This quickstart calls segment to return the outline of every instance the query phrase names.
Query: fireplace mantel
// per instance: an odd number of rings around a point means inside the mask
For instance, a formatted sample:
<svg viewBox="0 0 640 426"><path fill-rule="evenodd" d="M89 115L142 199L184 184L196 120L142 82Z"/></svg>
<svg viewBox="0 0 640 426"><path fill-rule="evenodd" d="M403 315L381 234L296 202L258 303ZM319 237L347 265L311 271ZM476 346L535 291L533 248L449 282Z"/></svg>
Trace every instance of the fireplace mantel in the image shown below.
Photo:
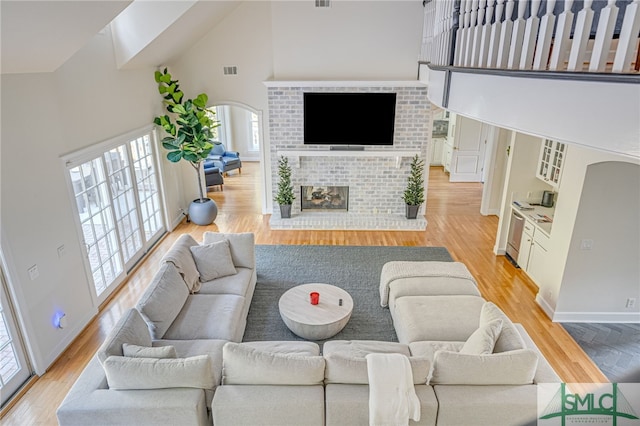
<svg viewBox="0 0 640 426"><path fill-rule="evenodd" d="M307 149L308 150L300 149L292 150L288 149L277 149L277 156L296 157L396 157L396 168L399 168L403 157L413 157L421 154L417 151L403 150L351 150ZM295 167L299 167L300 162L298 161Z"/></svg>

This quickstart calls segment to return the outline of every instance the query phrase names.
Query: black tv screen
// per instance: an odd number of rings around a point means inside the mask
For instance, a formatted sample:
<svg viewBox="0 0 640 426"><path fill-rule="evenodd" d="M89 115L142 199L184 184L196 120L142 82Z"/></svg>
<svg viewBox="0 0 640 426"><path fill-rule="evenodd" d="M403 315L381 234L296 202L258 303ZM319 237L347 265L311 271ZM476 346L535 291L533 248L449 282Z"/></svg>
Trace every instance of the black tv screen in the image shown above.
<svg viewBox="0 0 640 426"><path fill-rule="evenodd" d="M367 145L393 145L396 97L396 93L304 93L304 144Z"/></svg>

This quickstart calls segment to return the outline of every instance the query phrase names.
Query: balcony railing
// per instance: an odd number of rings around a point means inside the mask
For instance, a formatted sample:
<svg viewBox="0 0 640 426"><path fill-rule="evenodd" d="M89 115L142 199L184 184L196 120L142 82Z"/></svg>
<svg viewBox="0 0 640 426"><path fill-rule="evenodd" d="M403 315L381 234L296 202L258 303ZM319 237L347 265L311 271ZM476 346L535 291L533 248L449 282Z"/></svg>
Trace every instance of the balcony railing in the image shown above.
<svg viewBox="0 0 640 426"><path fill-rule="evenodd" d="M640 14L640 0L586 0L582 1L564 0L556 4L556 0L433 0L425 3L423 39L421 60L434 65L479 68L489 68L523 70L538 70L610 73L638 73L640 66L639 52Z"/></svg>

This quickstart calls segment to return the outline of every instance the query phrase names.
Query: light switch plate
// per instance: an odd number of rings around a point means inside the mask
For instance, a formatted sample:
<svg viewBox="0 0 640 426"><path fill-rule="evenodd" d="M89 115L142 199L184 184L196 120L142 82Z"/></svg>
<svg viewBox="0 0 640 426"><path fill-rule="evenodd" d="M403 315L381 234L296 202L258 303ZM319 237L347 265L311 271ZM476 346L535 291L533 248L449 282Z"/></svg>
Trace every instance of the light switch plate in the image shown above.
<svg viewBox="0 0 640 426"><path fill-rule="evenodd" d="M34 265L28 269L30 279L33 281L39 277L39 270L37 266L38 265Z"/></svg>

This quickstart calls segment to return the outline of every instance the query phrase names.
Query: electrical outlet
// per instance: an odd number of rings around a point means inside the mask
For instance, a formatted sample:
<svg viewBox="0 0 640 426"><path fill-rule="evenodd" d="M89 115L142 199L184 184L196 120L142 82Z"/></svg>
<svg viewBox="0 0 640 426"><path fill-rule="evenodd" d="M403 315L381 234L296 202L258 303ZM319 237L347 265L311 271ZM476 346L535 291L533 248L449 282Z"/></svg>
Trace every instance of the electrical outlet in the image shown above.
<svg viewBox="0 0 640 426"><path fill-rule="evenodd" d="M580 250L592 250L594 242L592 239L583 239L581 242Z"/></svg>
<svg viewBox="0 0 640 426"><path fill-rule="evenodd" d="M39 270L37 266L38 265L34 265L28 269L29 276L32 281L38 278L39 276Z"/></svg>
<svg viewBox="0 0 640 426"><path fill-rule="evenodd" d="M66 253L65 247L66 246L62 245L58 247L57 250L58 257L60 258L64 257Z"/></svg>
<svg viewBox="0 0 640 426"><path fill-rule="evenodd" d="M626 308L633 308L635 307L636 299L637 298L628 298L626 302Z"/></svg>

